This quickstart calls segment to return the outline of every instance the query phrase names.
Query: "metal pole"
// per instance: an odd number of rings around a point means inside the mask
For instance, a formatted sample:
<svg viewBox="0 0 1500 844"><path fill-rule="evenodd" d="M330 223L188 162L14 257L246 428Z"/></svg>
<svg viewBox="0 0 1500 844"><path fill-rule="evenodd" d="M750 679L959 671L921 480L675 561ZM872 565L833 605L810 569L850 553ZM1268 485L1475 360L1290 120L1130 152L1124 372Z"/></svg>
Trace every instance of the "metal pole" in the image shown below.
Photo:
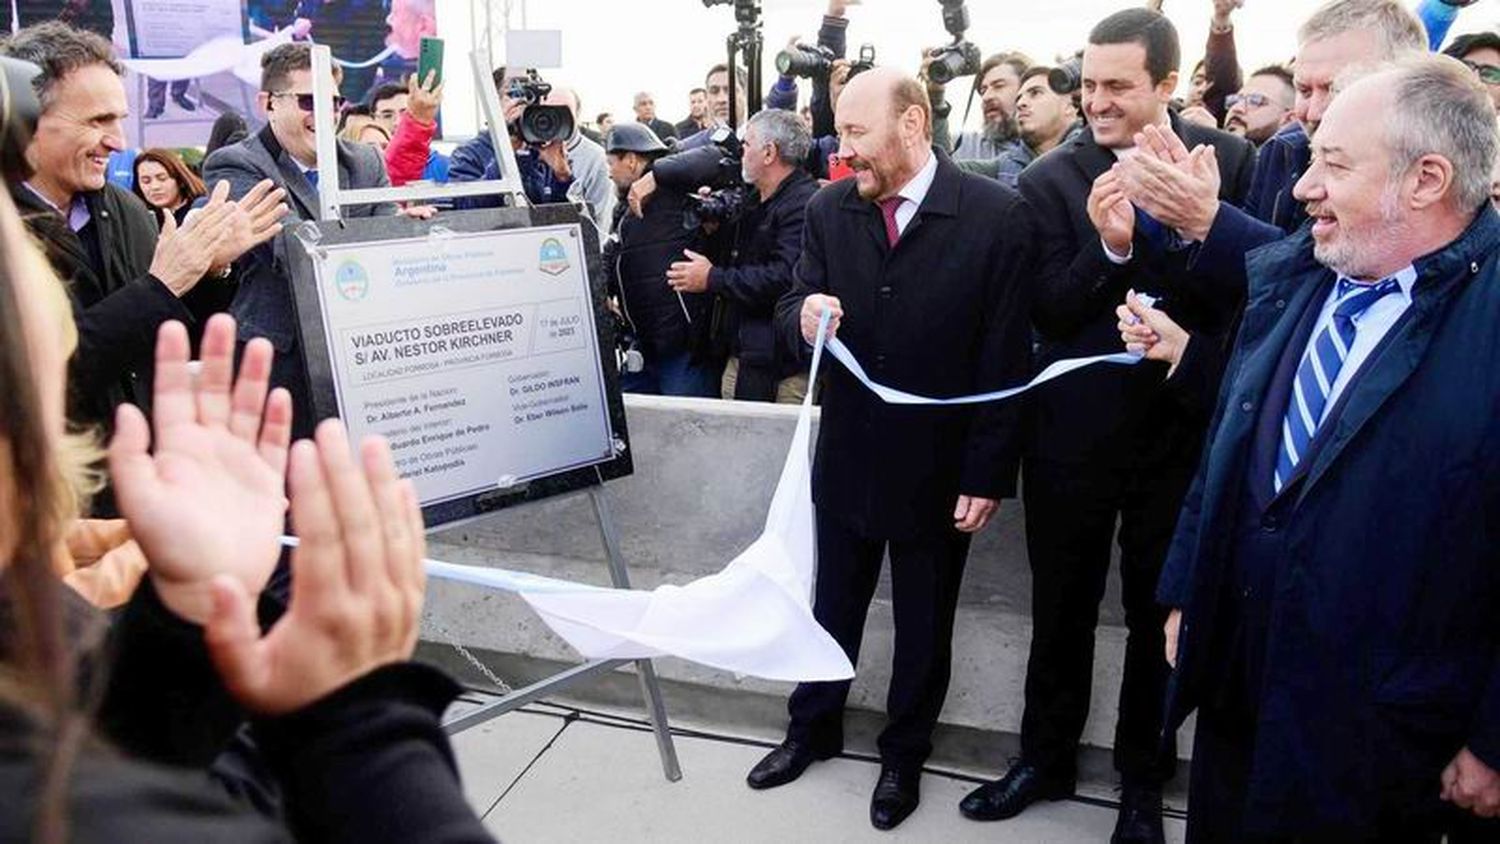
<svg viewBox="0 0 1500 844"><path fill-rule="evenodd" d="M316 162L318 173L318 220L323 221L340 219L341 212L333 104L334 86L332 55L327 45L313 45L311 53L312 63L316 152Z"/></svg>
<svg viewBox="0 0 1500 844"><path fill-rule="evenodd" d="M636 660L637 675L657 743L664 774L669 781L675 782L681 780L682 772L671 734L657 676L650 659ZM617 588L629 588L628 571L602 486L594 486L589 491L607 558L613 585Z"/></svg>

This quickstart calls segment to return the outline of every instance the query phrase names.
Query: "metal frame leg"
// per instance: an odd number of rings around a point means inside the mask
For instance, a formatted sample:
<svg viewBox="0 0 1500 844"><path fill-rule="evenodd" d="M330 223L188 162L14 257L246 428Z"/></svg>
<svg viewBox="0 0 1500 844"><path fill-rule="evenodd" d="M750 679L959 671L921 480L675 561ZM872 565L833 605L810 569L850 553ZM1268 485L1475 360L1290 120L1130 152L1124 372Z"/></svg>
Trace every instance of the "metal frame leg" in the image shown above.
<svg viewBox="0 0 1500 844"><path fill-rule="evenodd" d="M682 773L667 719L666 710L652 661L647 658L634 661L643 697L656 739L665 777L674 783L682 778ZM589 496L593 506L607 558L612 584L617 588L630 588L628 572L602 486L596 486L589 489Z"/></svg>

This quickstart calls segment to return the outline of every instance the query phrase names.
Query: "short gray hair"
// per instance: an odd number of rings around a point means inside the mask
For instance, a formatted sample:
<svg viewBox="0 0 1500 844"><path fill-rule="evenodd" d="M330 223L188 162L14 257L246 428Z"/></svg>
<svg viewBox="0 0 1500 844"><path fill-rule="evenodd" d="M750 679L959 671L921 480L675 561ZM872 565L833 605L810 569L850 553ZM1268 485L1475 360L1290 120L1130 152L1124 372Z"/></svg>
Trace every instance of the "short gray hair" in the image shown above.
<svg viewBox="0 0 1500 844"><path fill-rule="evenodd" d="M747 134L752 128L758 132L762 141L774 145L781 161L794 166L801 166L811 152L812 140L808 129L799 116L790 111L779 109L765 109L752 117L746 125Z"/></svg>
<svg viewBox="0 0 1500 844"><path fill-rule="evenodd" d="M1461 61L1439 54L1425 54L1402 59L1385 72L1391 76L1393 105L1386 123L1386 138L1392 160L1392 179L1405 174L1423 155L1437 155L1449 161L1453 168L1452 203L1460 210L1471 211L1490 200L1491 175L1497 155L1497 119L1487 89Z"/></svg>
<svg viewBox="0 0 1500 844"><path fill-rule="evenodd" d="M123 75L124 68L116 58L111 43L99 35L87 31L75 29L61 22L49 21L24 28L0 42L0 54L30 62L42 70L32 80L42 111L48 111L55 97L56 87L67 76L80 69L97 65L106 67L117 75Z"/></svg>
<svg viewBox="0 0 1500 844"><path fill-rule="evenodd" d="M1428 45L1426 32L1422 23L1397 0L1333 0L1320 7L1298 29L1298 44L1323 40L1357 30L1372 29L1377 34L1381 53L1369 59L1379 61L1393 59L1408 51L1426 52Z"/></svg>

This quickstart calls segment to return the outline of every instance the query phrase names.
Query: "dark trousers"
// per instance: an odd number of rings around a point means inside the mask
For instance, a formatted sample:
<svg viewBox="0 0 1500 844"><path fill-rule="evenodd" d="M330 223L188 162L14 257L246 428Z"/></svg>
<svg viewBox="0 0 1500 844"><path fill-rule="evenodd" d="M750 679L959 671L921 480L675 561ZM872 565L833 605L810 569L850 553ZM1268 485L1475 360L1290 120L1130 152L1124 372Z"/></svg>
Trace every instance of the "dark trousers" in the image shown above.
<svg viewBox="0 0 1500 844"><path fill-rule="evenodd" d="M1174 741L1160 742L1168 667L1165 661L1163 627L1167 613L1155 600L1154 592L1192 468L1185 459L1184 465L1138 472L1106 471L1084 466L1028 461L1024 468L1027 546L1033 578L1032 611L1034 627L1028 663L1022 731L1022 758L1055 781L1070 783L1076 779L1076 750L1088 715L1093 675L1095 630L1111 562L1111 543L1119 523L1122 592L1128 635L1114 742L1114 765L1126 781L1150 786L1169 778L1175 764Z"/></svg>
<svg viewBox="0 0 1500 844"><path fill-rule="evenodd" d="M815 590L814 618L840 643L852 663L857 664L866 617L886 552L890 555L895 635L894 658L886 705L888 724L877 740L883 763L908 770L919 769L931 752L931 736L945 698L950 676L953 623L970 537L949 527L916 539L887 539L864 536L820 510L817 519L818 567ZM843 745L843 712L851 683L843 682L800 683L790 698L788 739L806 743L823 755L837 754Z"/></svg>
<svg viewBox="0 0 1500 844"><path fill-rule="evenodd" d="M149 79L148 84L148 107L152 110L159 111L164 108L167 93L169 85L173 98L181 98L186 96L191 83L191 79L183 79L170 82L153 79Z"/></svg>
<svg viewBox="0 0 1500 844"><path fill-rule="evenodd" d="M1438 844L1446 838L1447 844L1476 844L1500 840L1500 822L1480 819L1468 812L1438 801L1440 786L1437 776L1431 777L1430 788L1421 787L1417 805L1406 810L1395 807L1381 813L1375 835L1340 835L1336 830L1268 837L1246 834L1244 810L1253 757L1255 733L1253 717L1204 706L1198 712L1191 767L1186 844L1321 844L1326 841L1346 844Z"/></svg>

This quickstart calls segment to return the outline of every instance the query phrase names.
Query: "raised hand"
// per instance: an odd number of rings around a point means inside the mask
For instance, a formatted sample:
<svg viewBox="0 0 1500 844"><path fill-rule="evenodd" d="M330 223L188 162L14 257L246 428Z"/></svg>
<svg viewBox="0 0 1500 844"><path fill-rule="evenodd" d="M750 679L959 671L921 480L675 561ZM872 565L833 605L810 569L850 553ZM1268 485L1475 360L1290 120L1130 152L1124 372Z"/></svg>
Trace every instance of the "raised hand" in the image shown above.
<svg viewBox="0 0 1500 844"><path fill-rule="evenodd" d="M292 594L287 612L264 637L257 622L253 595L238 578L222 577L214 581L214 613L205 630L209 651L230 693L252 712L274 716L304 707L378 667L408 659L415 647L425 587L423 523L413 486L397 477L390 449L383 438L368 438L360 449L362 468L356 465L341 423L329 419L319 427L315 440L296 443L291 455L290 482L293 524L301 541L292 558Z"/></svg>
<svg viewBox="0 0 1500 844"><path fill-rule="evenodd" d="M408 81L408 116L425 125L433 124L442 102L444 86L436 82L436 70L430 70L426 79L419 82L414 73Z"/></svg>
<svg viewBox="0 0 1500 844"><path fill-rule="evenodd" d="M290 211L283 201L286 191L276 186L273 181L266 179L257 184L236 203L229 203L232 207L228 231L213 259L212 269L221 270L250 250L276 236L282 229L281 221ZM221 181L214 186L216 195L221 185L227 194L228 182Z"/></svg>
<svg viewBox="0 0 1500 844"><path fill-rule="evenodd" d="M188 335L182 323L168 322L161 327L157 344L152 424L134 405L123 405L117 414L115 435L109 447L109 465L119 505L150 564L149 572L164 603L186 620L202 624L212 609L210 582L220 574L236 579L249 594L260 593L276 564L285 509L284 474L291 427L291 396L281 388L267 395L273 350L269 342L259 338L246 346L238 378L234 376L235 324L231 317L220 313L208 321L202 344L202 368L196 385L188 369Z"/></svg>

